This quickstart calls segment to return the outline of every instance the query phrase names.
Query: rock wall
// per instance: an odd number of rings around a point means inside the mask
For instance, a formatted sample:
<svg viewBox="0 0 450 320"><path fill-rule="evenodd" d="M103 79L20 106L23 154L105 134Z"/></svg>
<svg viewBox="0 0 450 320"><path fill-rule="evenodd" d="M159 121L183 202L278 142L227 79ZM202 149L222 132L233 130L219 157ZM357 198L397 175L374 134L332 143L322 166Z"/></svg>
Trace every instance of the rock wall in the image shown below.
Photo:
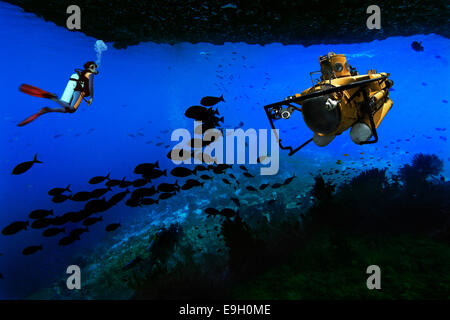
<svg viewBox="0 0 450 320"><path fill-rule="evenodd" d="M157 43L204 42L219 44L226 42L244 42L252 44L264 44L278 42L285 44L301 44L305 46L321 43L347 43L368 41L394 36L435 33L449 38L450 4L444 0L402 0L380 1L343 0L328 1L310 0L225 0L221 1L181 0L157 0L147 1L125 0L7 0L7 1L65 28L67 16L66 10L69 5L76 4L81 8L82 16L81 32L98 39L114 42L115 48L122 48L144 41L152 41ZM369 30L366 26L367 17L366 8L372 4L377 4L381 9L381 30Z"/></svg>

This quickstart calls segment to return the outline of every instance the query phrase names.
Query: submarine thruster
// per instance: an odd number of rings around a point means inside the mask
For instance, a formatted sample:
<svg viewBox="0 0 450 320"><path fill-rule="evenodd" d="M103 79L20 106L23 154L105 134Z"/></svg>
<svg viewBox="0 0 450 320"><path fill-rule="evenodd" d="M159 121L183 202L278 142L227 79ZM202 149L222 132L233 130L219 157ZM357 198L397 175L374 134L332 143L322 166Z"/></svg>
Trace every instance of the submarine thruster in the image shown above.
<svg viewBox="0 0 450 320"><path fill-rule="evenodd" d="M275 130L274 121L282 119L289 119L294 111L301 111L306 126L314 132L313 137L294 149L292 146L283 146L277 134L278 143L281 149L290 151L290 156L312 141L317 145L322 147L328 145L336 136L349 129L352 141L360 145L374 143L378 141L377 129L381 122L392 107L393 103L389 96L389 90L393 85L393 81L389 79L390 73L379 73L375 70L369 70L365 75L359 75L355 68L351 67L343 54L335 54L331 52L319 58L321 70L310 73L313 86L298 94L288 97L282 101L268 105L264 107L271 126ZM320 79L314 81L312 76L320 72Z"/></svg>

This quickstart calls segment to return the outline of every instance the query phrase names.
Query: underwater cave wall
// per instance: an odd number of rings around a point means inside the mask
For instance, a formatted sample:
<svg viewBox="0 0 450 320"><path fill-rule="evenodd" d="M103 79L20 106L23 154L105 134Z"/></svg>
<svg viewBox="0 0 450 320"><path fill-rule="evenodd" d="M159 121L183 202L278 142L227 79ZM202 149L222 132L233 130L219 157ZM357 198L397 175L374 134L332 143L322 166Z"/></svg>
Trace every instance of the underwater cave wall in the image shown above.
<svg viewBox="0 0 450 320"><path fill-rule="evenodd" d="M207 42L220 45L226 42L245 42L251 44L264 44L278 42L285 44L301 44L305 46L322 43L350 43L370 41L395 36L404 36L434 33L448 38L450 33L448 26L450 6L445 0L422 1L418 0L403 0L379 1L375 2L381 9L381 30L369 30L366 26L366 21L369 16L366 12L368 6L373 5L372 1L344 0L329 1L311 0L293 0L289 1L257 0L206 1L196 0L111 1L107 0L80 0L75 3L81 8L82 18L81 31L87 35L113 43L116 48L123 48L144 41L150 41L158 43L196 42ZM65 27L67 18L66 9L74 1L62 0L6 0L49 21Z"/></svg>

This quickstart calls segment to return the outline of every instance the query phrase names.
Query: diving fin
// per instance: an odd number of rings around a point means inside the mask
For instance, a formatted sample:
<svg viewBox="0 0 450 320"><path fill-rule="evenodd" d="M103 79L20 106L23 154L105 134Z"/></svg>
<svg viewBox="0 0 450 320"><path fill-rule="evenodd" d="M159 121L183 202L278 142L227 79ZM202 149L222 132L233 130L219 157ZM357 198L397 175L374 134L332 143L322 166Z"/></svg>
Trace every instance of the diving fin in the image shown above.
<svg viewBox="0 0 450 320"><path fill-rule="evenodd" d="M22 84L19 88L20 91L27 94L32 96L50 99L55 98L57 98L57 95L48 92L37 87L26 84Z"/></svg>
<svg viewBox="0 0 450 320"><path fill-rule="evenodd" d="M21 127L33 121L39 117L40 116L48 112L47 109L48 108L42 108L40 111L32 115L24 120L17 125L20 127Z"/></svg>

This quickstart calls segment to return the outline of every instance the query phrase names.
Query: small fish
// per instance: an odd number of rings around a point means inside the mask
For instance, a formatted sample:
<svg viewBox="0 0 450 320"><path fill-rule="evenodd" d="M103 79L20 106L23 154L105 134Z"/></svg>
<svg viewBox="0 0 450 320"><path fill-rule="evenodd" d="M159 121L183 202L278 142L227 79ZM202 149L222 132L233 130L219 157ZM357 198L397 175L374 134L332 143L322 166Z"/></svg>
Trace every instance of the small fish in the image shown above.
<svg viewBox="0 0 450 320"><path fill-rule="evenodd" d="M233 209L229 208L225 208L220 211L220 215L221 215L227 218L230 218L236 215L236 213Z"/></svg>
<svg viewBox="0 0 450 320"><path fill-rule="evenodd" d="M123 182L125 178L121 179L123 180L111 179L113 180L108 180L105 184L105 186L111 188L111 187L115 187L119 185Z"/></svg>
<svg viewBox="0 0 450 320"><path fill-rule="evenodd" d="M170 173L172 176L179 177L186 177L196 173L187 168L183 167L177 167L173 169L172 169Z"/></svg>
<svg viewBox="0 0 450 320"><path fill-rule="evenodd" d="M110 206L118 204L119 202L123 200L128 193L130 193L130 192L127 188L125 191L118 193L112 196L108 201L108 203Z"/></svg>
<svg viewBox="0 0 450 320"><path fill-rule="evenodd" d="M222 94L220 97L216 97L208 96L202 98L200 103L204 106L213 106L221 101L225 102L225 101Z"/></svg>
<svg viewBox="0 0 450 320"><path fill-rule="evenodd" d="M90 179L88 183L91 184L97 184L102 182L106 180L109 180L110 173L108 173L105 177L101 176L97 176Z"/></svg>
<svg viewBox="0 0 450 320"><path fill-rule="evenodd" d="M108 188L104 188L96 189L90 192L90 197L93 198L99 198L108 192L113 190L109 187ZM113 181L112 179L111 181Z"/></svg>
<svg viewBox="0 0 450 320"><path fill-rule="evenodd" d="M413 41L411 44L412 49L418 52L423 51L424 51L424 47L422 46L422 42Z"/></svg>
<svg viewBox="0 0 450 320"><path fill-rule="evenodd" d="M223 178L222 181L226 184L231 185L230 181L225 178Z"/></svg>
<svg viewBox="0 0 450 320"><path fill-rule="evenodd" d="M244 172L243 175L249 178L253 178L254 176L251 174L247 172Z"/></svg>
<svg viewBox="0 0 450 320"><path fill-rule="evenodd" d="M78 228L71 230L71 231L69 235L69 237L79 238L80 235L89 231L88 227L84 227L86 228Z"/></svg>
<svg viewBox="0 0 450 320"><path fill-rule="evenodd" d="M274 183L272 186L273 189L279 188L284 185L280 183Z"/></svg>
<svg viewBox="0 0 450 320"><path fill-rule="evenodd" d="M159 184L157 188L158 191L163 192L175 192L180 190L180 187L176 181L174 184L164 183Z"/></svg>
<svg viewBox="0 0 450 320"><path fill-rule="evenodd" d="M150 205L157 204L160 202L157 200L155 200L151 198L145 198L141 199L140 203L143 205Z"/></svg>
<svg viewBox="0 0 450 320"><path fill-rule="evenodd" d="M163 176L167 176L167 171L166 169L162 171L163 170L156 169L154 169L149 172L142 174L142 177L149 180L156 179Z"/></svg>
<svg viewBox="0 0 450 320"><path fill-rule="evenodd" d="M61 194L65 192L65 191L70 192L71 192L70 187L70 185L69 185L65 188L54 188L48 191L48 195L53 196Z"/></svg>
<svg viewBox="0 0 450 320"><path fill-rule="evenodd" d="M258 190L252 186L247 186L246 189L250 191L256 192Z"/></svg>
<svg viewBox="0 0 450 320"><path fill-rule="evenodd" d="M248 170L244 165L240 165L239 168L244 171L248 171Z"/></svg>
<svg viewBox="0 0 450 320"><path fill-rule="evenodd" d="M343 163L342 160L337 160L336 163L337 164L339 165Z"/></svg>
<svg viewBox="0 0 450 320"><path fill-rule="evenodd" d="M240 202L238 198L233 197L229 198L239 207L240 207Z"/></svg>
<svg viewBox="0 0 450 320"><path fill-rule="evenodd" d="M58 243L61 246L66 246L70 244L71 244L77 240L79 240L79 237L70 235L71 236L67 236L60 239Z"/></svg>
<svg viewBox="0 0 450 320"><path fill-rule="evenodd" d="M13 175L17 175L22 174L29 170L35 163L40 163L40 164L44 163L38 160L37 159L37 154L35 154L34 159L31 161L24 162L19 164L13 169L12 173Z"/></svg>
<svg viewBox="0 0 450 320"><path fill-rule="evenodd" d="M42 234L43 237L51 237L56 235L60 233L64 233L65 232L65 228L58 228L54 227L52 228L46 229Z"/></svg>
<svg viewBox="0 0 450 320"><path fill-rule="evenodd" d="M292 182L295 177L296 179L295 173L293 176L288 178L284 181L283 185L287 185Z"/></svg>
<svg viewBox="0 0 450 320"><path fill-rule="evenodd" d="M111 223L113 224L108 224L110 225L106 226L105 230L108 232L111 232L116 230L122 225L119 223Z"/></svg>
<svg viewBox="0 0 450 320"><path fill-rule="evenodd" d="M204 180L212 180L213 178L211 176L205 175L201 175L200 178Z"/></svg>
<svg viewBox="0 0 450 320"><path fill-rule="evenodd" d="M25 255L31 255L41 250L43 250L43 246L41 245L37 246L30 246L24 249L23 248L22 254Z"/></svg>
<svg viewBox="0 0 450 320"><path fill-rule="evenodd" d="M103 218L101 217L90 217L92 218L88 218L84 220L82 224L85 226L90 226L103 220Z"/></svg>
<svg viewBox="0 0 450 320"><path fill-rule="evenodd" d="M46 218L41 218L43 219L39 219L32 222L31 227L31 228L36 229L41 229L46 228L52 224L52 219Z"/></svg>
<svg viewBox="0 0 450 320"><path fill-rule="evenodd" d="M270 184L268 183L264 184L262 184L259 186L259 190L263 190L267 188Z"/></svg>
<svg viewBox="0 0 450 320"><path fill-rule="evenodd" d="M28 216L31 219L39 219L44 218L50 215L53 215L53 209L49 210L42 209L38 209L31 212Z"/></svg>
<svg viewBox="0 0 450 320"><path fill-rule="evenodd" d="M165 200L171 198L169 197L173 197L176 193L174 192L172 193L168 192L166 193L161 193L158 198L161 200Z"/></svg>
<svg viewBox="0 0 450 320"><path fill-rule="evenodd" d="M71 196L64 195L62 194L58 194L60 195L56 195L52 198L52 202L57 203L61 203L71 198Z"/></svg>
<svg viewBox="0 0 450 320"><path fill-rule="evenodd" d="M22 230L27 230L27 225L28 227L29 223L28 221L16 221L18 222L14 222L7 226L2 230L2 234L5 235L12 235L17 233Z"/></svg>
<svg viewBox="0 0 450 320"><path fill-rule="evenodd" d="M194 187L203 187L204 183L205 182L200 182L196 180L192 179L188 179L185 183L181 188L183 190L188 190Z"/></svg>
<svg viewBox="0 0 450 320"><path fill-rule="evenodd" d="M137 187L136 188L145 186L148 182L146 179L140 178L142 179L138 179L132 182L133 187Z"/></svg>
<svg viewBox="0 0 450 320"><path fill-rule="evenodd" d="M95 213L102 212L108 209L108 205L104 197L101 199L91 200L85 204L84 209L84 211L92 213Z"/></svg>
<svg viewBox="0 0 450 320"><path fill-rule="evenodd" d="M140 199L138 198L131 198L129 199L124 203L128 206L131 207L136 207L140 206Z"/></svg>
<svg viewBox="0 0 450 320"><path fill-rule="evenodd" d="M74 194L71 198L72 201L81 202L87 201L91 198L91 194L90 192L82 191Z"/></svg>

